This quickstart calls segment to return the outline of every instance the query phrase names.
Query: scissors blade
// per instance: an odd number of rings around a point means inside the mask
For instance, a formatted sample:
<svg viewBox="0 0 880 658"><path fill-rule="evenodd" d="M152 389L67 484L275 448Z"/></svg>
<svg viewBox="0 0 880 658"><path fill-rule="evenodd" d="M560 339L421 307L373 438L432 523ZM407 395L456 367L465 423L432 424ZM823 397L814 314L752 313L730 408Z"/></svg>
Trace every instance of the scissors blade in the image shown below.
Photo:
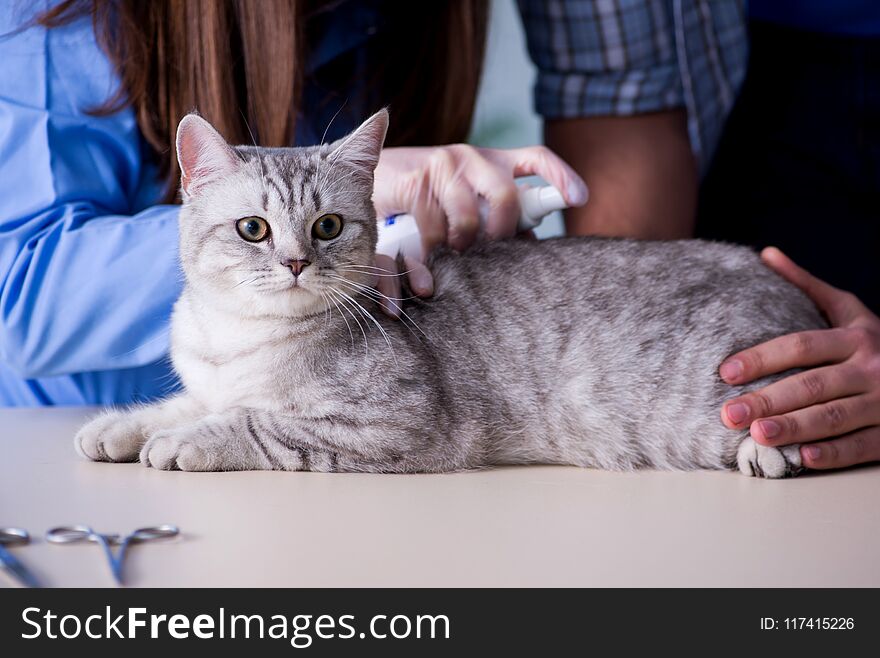
<svg viewBox="0 0 880 658"><path fill-rule="evenodd" d="M121 541L111 565L113 570L114 575L119 585L124 585L123 576L124 563L129 547L135 540L133 535L128 535Z"/></svg>
<svg viewBox="0 0 880 658"><path fill-rule="evenodd" d="M117 556L113 561L111 565L112 572L115 579L118 585L124 586L123 573L123 563L121 557Z"/></svg>
<svg viewBox="0 0 880 658"><path fill-rule="evenodd" d="M0 566L10 573L21 585L31 588L41 588L41 583L24 566L16 557L4 549L0 548Z"/></svg>
<svg viewBox="0 0 880 658"><path fill-rule="evenodd" d="M124 556L124 552L119 556L114 555L111 544L118 541L118 537L114 535L103 535L94 533L92 540L97 542L103 549L107 560L111 569L112 574L118 585L123 585L121 564L119 557Z"/></svg>

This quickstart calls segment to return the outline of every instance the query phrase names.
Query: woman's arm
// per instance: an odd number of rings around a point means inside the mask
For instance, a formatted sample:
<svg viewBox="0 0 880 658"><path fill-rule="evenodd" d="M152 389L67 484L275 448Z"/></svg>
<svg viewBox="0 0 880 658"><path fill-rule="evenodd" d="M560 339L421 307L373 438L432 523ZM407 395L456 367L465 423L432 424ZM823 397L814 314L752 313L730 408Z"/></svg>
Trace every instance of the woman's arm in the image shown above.
<svg viewBox="0 0 880 658"><path fill-rule="evenodd" d="M4 216L0 222L4 236L0 256L0 346L4 363L22 378L29 379L81 372L130 368L153 363L168 354L168 324L172 306L180 291L177 259L177 208L159 205L136 215L114 215L88 201L60 204L26 217ZM0 196L14 192L0 181Z"/></svg>
<svg viewBox="0 0 880 658"><path fill-rule="evenodd" d="M597 117L550 120L545 125L545 142L581 175L590 185L590 202L584 206L568 210L565 214L567 233L575 235L587 234L657 239L690 238L694 226L698 181L697 168L688 137L685 110L679 109L627 117Z"/></svg>
<svg viewBox="0 0 880 658"><path fill-rule="evenodd" d="M94 42L89 20L50 32L36 27L0 40L0 205L0 359L23 378L135 367L155 362L168 352L167 326L172 305L181 288L177 258L177 207L150 205L162 192L144 161L149 158L130 110L103 117L90 116L82 110L104 101L116 80L107 61ZM7 16L0 23L0 32L7 32L20 24Z"/></svg>

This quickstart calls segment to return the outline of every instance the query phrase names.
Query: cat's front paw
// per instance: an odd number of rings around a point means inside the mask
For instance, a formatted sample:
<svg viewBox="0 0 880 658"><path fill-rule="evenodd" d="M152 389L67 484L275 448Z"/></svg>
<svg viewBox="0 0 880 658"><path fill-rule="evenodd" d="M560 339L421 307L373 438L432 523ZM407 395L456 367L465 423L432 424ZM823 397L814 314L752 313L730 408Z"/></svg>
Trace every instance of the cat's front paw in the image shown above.
<svg viewBox="0 0 880 658"><path fill-rule="evenodd" d="M162 470L203 471L221 470L206 448L204 439L199 432L184 428L162 430L150 436L140 451L140 462L146 466Z"/></svg>
<svg viewBox="0 0 880 658"><path fill-rule="evenodd" d="M748 435L740 444L737 455L737 464L741 472L748 476L764 477L773 479L796 476L804 470L801 458L799 445L790 445L779 448L764 446L755 441Z"/></svg>
<svg viewBox="0 0 880 658"><path fill-rule="evenodd" d="M176 428L162 430L150 435L140 452L140 461L146 466L164 470L199 471L216 471L249 470L265 468L249 448L238 439L233 431L221 428L205 421Z"/></svg>
<svg viewBox="0 0 880 658"><path fill-rule="evenodd" d="M114 410L105 413L95 418L82 427L74 437L74 447L79 454L93 461L122 462L136 461L140 450L145 440L143 427L132 412Z"/></svg>

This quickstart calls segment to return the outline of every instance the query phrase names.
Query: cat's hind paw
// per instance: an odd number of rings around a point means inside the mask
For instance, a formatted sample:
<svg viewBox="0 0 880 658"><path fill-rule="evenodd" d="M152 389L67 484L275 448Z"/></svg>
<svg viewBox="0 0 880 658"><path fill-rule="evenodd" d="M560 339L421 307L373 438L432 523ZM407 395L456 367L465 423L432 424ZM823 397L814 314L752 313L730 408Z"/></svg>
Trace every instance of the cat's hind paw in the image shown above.
<svg viewBox="0 0 880 658"><path fill-rule="evenodd" d="M779 448L764 446L755 441L748 435L740 444L737 454L737 464L740 471L743 475L775 479L795 476L801 473L804 469L801 458L799 445L790 445Z"/></svg>
<svg viewBox="0 0 880 658"><path fill-rule="evenodd" d="M74 447L80 455L94 461L119 462L132 462L137 460L138 453L145 440L142 426L131 412L114 410L104 413L90 421L79 430L74 438Z"/></svg>

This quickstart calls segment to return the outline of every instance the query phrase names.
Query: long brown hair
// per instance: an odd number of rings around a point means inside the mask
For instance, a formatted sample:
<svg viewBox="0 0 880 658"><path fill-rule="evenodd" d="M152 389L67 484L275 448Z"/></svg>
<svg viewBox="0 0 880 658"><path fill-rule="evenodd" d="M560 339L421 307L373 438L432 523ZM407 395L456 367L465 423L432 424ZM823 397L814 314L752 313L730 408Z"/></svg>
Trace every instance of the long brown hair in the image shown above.
<svg viewBox="0 0 880 658"><path fill-rule="evenodd" d="M174 139L177 122L194 107L232 143L248 143L255 138L263 146L290 146L302 98L308 19L320 11L345 11L344 3L300 0L64 0L35 20L50 29L90 14L98 43L109 57L122 81L118 93L89 111L104 115L132 106L142 133L154 150L163 176L169 181L166 201L174 201L180 173L174 153ZM369 84L382 89L375 106L389 105L395 118L386 142L390 145L444 144L464 140L470 125L482 66L488 13L487 0L453 0L422 2L399 0L388 4L402 28L393 34L394 47L384 49L388 56L374 66Z"/></svg>

